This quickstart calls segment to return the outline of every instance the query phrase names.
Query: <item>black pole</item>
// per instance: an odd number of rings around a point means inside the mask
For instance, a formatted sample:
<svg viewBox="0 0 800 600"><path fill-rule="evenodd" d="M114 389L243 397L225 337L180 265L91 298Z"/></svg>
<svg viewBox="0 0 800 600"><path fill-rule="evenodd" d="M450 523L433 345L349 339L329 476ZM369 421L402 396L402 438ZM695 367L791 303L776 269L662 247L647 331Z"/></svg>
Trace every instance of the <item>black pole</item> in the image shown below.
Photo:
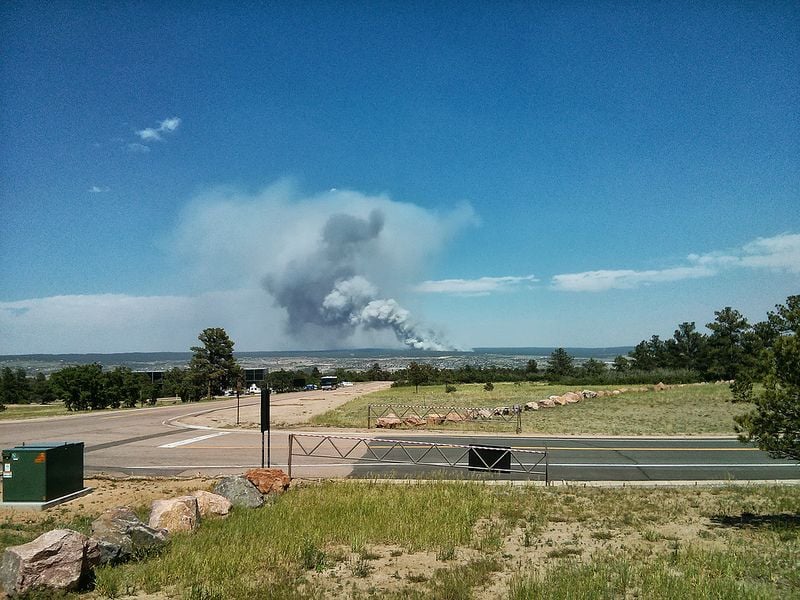
<svg viewBox="0 0 800 600"><path fill-rule="evenodd" d="M262 448L262 455L261 466L264 467L265 444L264 439L264 433L267 432L268 437L270 434L270 391L268 387L264 387L261 391L261 426ZM271 442L268 438L267 453L268 458L267 464L269 467L269 455Z"/></svg>
<svg viewBox="0 0 800 600"><path fill-rule="evenodd" d="M240 393L238 388L236 392L237 402L236 425L237 424L238 426L240 422Z"/></svg>

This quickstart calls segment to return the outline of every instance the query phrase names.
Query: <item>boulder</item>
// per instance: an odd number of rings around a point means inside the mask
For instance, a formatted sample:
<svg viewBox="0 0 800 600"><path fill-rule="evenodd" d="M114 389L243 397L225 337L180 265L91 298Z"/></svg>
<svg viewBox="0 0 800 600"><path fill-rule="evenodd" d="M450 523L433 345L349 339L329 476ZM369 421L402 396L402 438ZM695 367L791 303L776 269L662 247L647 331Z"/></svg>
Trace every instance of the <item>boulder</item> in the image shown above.
<svg viewBox="0 0 800 600"><path fill-rule="evenodd" d="M553 407L555 406L555 402L552 398L549 398L538 401L538 404L540 408L548 408Z"/></svg>
<svg viewBox="0 0 800 600"><path fill-rule="evenodd" d="M400 426L404 423L400 418L394 415L389 415L391 416L379 417L376 419L375 426L377 428L385 428L392 429Z"/></svg>
<svg viewBox="0 0 800 600"><path fill-rule="evenodd" d="M442 415L435 413L431 413L426 416L426 423L429 425L439 425L444 423L445 417Z"/></svg>
<svg viewBox="0 0 800 600"><path fill-rule="evenodd" d="M463 416L459 412L451 411L445 415L445 422L449 422L452 423L457 422L461 422L465 420Z"/></svg>
<svg viewBox="0 0 800 600"><path fill-rule="evenodd" d="M620 395L621 394L620 390L616 389L611 391L611 395L616 396Z"/></svg>
<svg viewBox="0 0 800 600"><path fill-rule="evenodd" d="M556 399L560 397L561 396L555 395L552 395L548 396L548 399L555 401Z"/></svg>
<svg viewBox="0 0 800 600"><path fill-rule="evenodd" d="M595 398L599 395L595 392L591 390L583 390L581 393L584 398Z"/></svg>
<svg viewBox="0 0 800 600"><path fill-rule="evenodd" d="M553 400L556 405L560 405L562 406L567 404L567 400L562 396L558 396Z"/></svg>
<svg viewBox="0 0 800 600"><path fill-rule="evenodd" d="M100 553L99 564L114 564L125 561L162 546L167 542L167 531L163 529L154 529L143 523L129 507L118 507L107 510L103 513L92 523L91 530L92 539L96 541Z"/></svg>
<svg viewBox="0 0 800 600"><path fill-rule="evenodd" d="M259 491L246 477L240 475L223 478L213 487L213 492L226 498L235 506L247 508L256 508L264 505L264 499L262 495Z"/></svg>
<svg viewBox="0 0 800 600"><path fill-rule="evenodd" d="M421 418L418 416L408 416L403 419L403 424L415 427L423 426L427 424L426 420Z"/></svg>
<svg viewBox="0 0 800 600"><path fill-rule="evenodd" d="M529 402L524 405L524 410L528 411L530 410L534 410L534 411L539 409L539 403L535 401L531 401L533 402Z"/></svg>
<svg viewBox="0 0 800 600"><path fill-rule="evenodd" d="M290 485L290 478L282 469L276 468L258 468L248 470L244 476L263 494L278 494L282 493L288 489Z"/></svg>
<svg viewBox="0 0 800 600"><path fill-rule="evenodd" d="M171 533L185 531L190 532L197 528L200 518L197 498L193 496L181 496L170 499L154 500L151 505L151 510L149 520L149 526L156 529L165 529Z"/></svg>
<svg viewBox="0 0 800 600"><path fill-rule="evenodd" d="M227 517L233 504L228 499L221 495L206 491L201 490L197 490L189 494L197 498L198 506L201 519L213 516Z"/></svg>
<svg viewBox="0 0 800 600"><path fill-rule="evenodd" d="M93 567L99 562L100 552L95 542L79 532L66 529L56 529L43 534L31 542L22 545L6 547L0 565L0 582L9 596L22 595L38 589L44 589L68 591L77 589L89 576Z"/></svg>
<svg viewBox="0 0 800 600"><path fill-rule="evenodd" d="M567 403L576 403L583 399L582 394L574 392L568 392L561 397L566 400Z"/></svg>
<svg viewBox="0 0 800 600"><path fill-rule="evenodd" d="M653 391L664 391L670 388L668 386L662 382L660 382L654 386L653 387Z"/></svg>

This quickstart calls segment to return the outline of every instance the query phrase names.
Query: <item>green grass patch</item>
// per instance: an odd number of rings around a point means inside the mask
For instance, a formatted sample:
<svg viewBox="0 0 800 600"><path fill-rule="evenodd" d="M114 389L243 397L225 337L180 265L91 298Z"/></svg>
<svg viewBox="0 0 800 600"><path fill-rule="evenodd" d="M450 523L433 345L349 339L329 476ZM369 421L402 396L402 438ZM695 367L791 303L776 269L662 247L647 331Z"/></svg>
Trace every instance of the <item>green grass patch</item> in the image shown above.
<svg viewBox="0 0 800 600"><path fill-rule="evenodd" d="M97 570L97 591L110 598L130 593L160 593L179 598L242 600L253 598L480 598L490 584L506 598L786 598L800 595L797 561L800 554L800 488L759 486L710 489L621 488L531 488L460 483L390 484L349 482L293 488L273 504L254 510L235 510L227 520L209 520L193 535L177 535L161 555L120 567ZM400 575L394 562L412 558L420 554L420 569ZM377 576L383 568L396 573L389 584ZM698 521L704 523L711 536L696 535ZM642 532L655 541L642 553ZM524 548L525 564L509 544ZM528 529L532 531L526 544L519 543ZM547 542L558 531L562 542Z"/></svg>
<svg viewBox="0 0 800 600"><path fill-rule="evenodd" d="M618 396L588 399L575 404L522 412L522 428L524 433L561 434L650 435L659 434L733 434L733 418L750 410L752 405L730 403L731 395L728 385L700 384L673 388L665 391L628 392ZM310 424L329 427L352 428L367 428L367 405L372 404L394 404L427 406L490 407L519 405L576 390L575 386L547 385L539 383L497 383L492 391L485 391L483 384L460 384L456 392L446 393L443 386L420 387L418 393L411 387L393 388L358 397L340 407L312 418ZM509 422L497 421L474 421L435 427L452 431L510 432L514 430L513 419ZM585 390L616 389L610 386L585 386Z"/></svg>

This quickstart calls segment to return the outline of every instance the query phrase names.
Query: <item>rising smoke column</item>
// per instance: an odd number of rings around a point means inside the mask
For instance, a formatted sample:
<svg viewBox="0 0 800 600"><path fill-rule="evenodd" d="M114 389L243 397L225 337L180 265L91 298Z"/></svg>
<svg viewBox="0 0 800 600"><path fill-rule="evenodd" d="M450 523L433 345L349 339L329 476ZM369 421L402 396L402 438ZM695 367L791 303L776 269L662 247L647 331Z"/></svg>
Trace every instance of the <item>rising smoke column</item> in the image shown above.
<svg viewBox="0 0 800 600"><path fill-rule="evenodd" d="M392 299L381 298L377 288L358 271L363 257L377 250L378 239L384 225L384 214L378 210L372 210L366 220L347 214L332 214L323 227L320 245L310 256L290 262L282 274L267 276L264 281L265 288L288 313L287 329L290 334L298 336L310 330L322 330L333 334L340 338L350 336L358 328L378 330L390 329L403 344L416 349L437 350L453 349L451 345L441 341L431 332L423 331L412 320L409 312Z"/></svg>

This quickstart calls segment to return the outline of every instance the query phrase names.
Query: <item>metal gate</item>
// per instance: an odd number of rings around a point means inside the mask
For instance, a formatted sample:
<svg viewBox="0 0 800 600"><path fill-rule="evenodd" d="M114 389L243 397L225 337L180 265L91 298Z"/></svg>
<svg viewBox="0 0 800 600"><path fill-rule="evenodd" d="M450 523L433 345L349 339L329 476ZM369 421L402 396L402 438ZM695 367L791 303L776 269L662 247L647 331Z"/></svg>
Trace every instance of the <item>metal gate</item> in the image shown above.
<svg viewBox="0 0 800 600"><path fill-rule="evenodd" d="M402 440L336 435L294 433L289 435L288 476L292 477L293 457L310 457L393 464L416 465L460 469L517 475L530 479L539 478L549 485L548 453L546 447L542 450L532 450L474 444L467 445L435 442Z"/></svg>

